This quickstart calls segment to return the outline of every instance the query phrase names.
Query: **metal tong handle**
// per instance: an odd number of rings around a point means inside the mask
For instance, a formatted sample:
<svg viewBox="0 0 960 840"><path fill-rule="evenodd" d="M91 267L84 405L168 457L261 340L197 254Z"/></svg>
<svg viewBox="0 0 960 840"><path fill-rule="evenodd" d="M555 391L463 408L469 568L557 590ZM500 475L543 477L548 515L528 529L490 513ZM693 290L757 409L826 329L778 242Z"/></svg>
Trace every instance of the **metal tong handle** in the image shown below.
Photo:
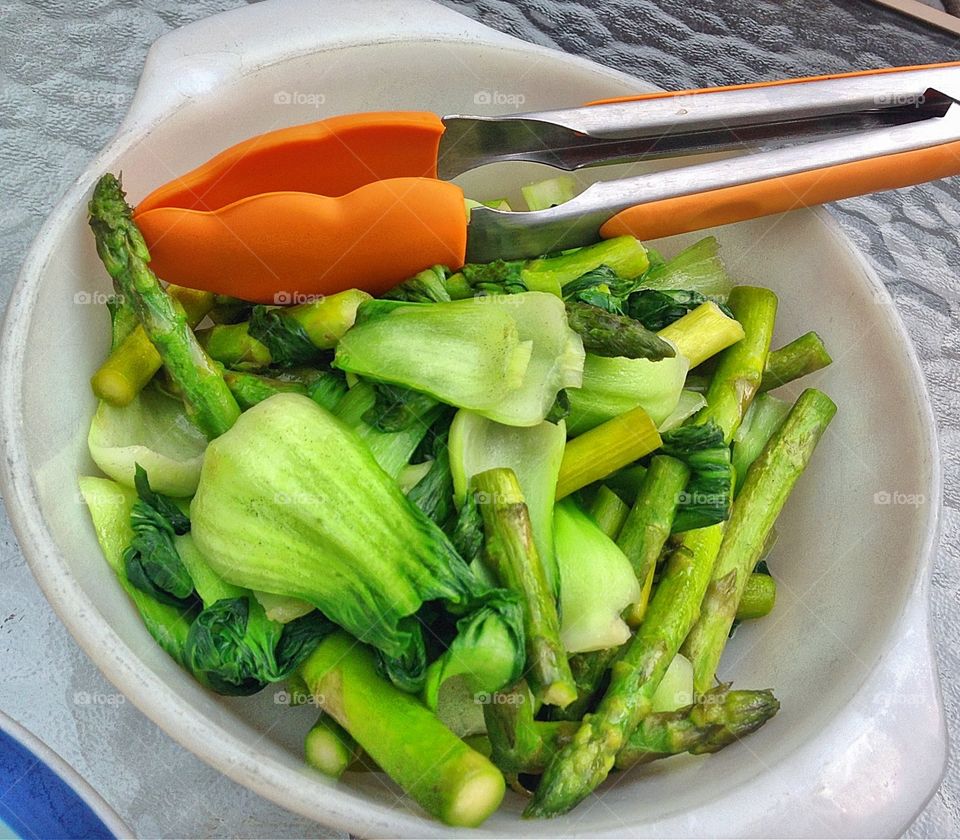
<svg viewBox="0 0 960 840"><path fill-rule="evenodd" d="M609 161L611 152L622 155L625 144L632 144L631 159L717 149L716 137L729 137L727 148L763 137L829 136L824 140L641 176L596 183L572 200L549 210L517 214L478 207L471 216L467 255L470 260L522 257L587 244L602 236L630 233L642 238L655 238L852 196L960 174L960 92L960 66L953 64L826 78L620 100L575 109L497 118L498 131L525 131L527 151L510 147L496 159L536 159L544 162L543 136L559 133L567 140L550 153L574 167ZM538 135L532 127L551 126Z"/></svg>

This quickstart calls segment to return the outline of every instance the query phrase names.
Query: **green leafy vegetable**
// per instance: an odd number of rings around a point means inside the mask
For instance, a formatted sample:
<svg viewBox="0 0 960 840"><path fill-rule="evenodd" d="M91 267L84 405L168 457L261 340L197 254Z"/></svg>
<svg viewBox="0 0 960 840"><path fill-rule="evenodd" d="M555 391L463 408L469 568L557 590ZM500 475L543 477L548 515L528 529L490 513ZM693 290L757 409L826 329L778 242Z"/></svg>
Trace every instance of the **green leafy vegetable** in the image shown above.
<svg viewBox="0 0 960 840"><path fill-rule="evenodd" d="M127 487L133 488L136 464L141 464L150 475L153 487L159 492L176 497L190 496L195 491L207 442L206 436L187 418L181 401L165 394L154 384L140 392L127 406L115 407L104 401L100 403L91 423L87 440L91 458L104 473Z"/></svg>
<svg viewBox="0 0 960 840"><path fill-rule="evenodd" d="M660 290L687 290L697 292L706 296L722 298L729 294L733 284L719 255L719 245L715 237L710 236L700 240L682 251L672 259L666 262L651 266L642 279L642 287Z"/></svg>
<svg viewBox="0 0 960 840"><path fill-rule="evenodd" d="M688 361L681 355L654 362L647 359L607 358L588 353L584 362L582 387L569 390L570 414L567 421L568 433L573 436L581 434L608 420L638 406L643 408L657 426L674 411L678 403L688 368Z"/></svg>
<svg viewBox="0 0 960 840"><path fill-rule="evenodd" d="M619 646L629 638L630 630L621 617L623 610L640 598L640 588L629 561L617 545L570 499L558 503L555 509L555 535L557 559L560 575L561 638L568 652L591 651Z"/></svg>
<svg viewBox="0 0 960 840"><path fill-rule="evenodd" d="M481 604L489 589L480 584L441 530L426 515L406 499L353 430L301 395L283 394L268 399L243 414L229 434L222 436L208 452L191 512L194 539L213 570L235 585L301 599L315 605L322 613L380 651L387 673L407 686L423 678L425 647L421 628L414 617L426 601L440 601L462 614Z"/></svg>
<svg viewBox="0 0 960 840"><path fill-rule="evenodd" d="M704 424L678 427L663 434L662 452L684 462L690 470L690 478L680 498L673 524L673 532L677 533L695 528L700 528L724 521L729 517L734 476L730 448L725 444L723 431L716 423L709 421Z"/></svg>
<svg viewBox="0 0 960 840"><path fill-rule="evenodd" d="M630 295L626 309L628 315L641 323L649 330L658 331L676 321L708 300L706 296L694 290L666 290L642 289ZM720 309L728 316L733 316L725 306L720 305Z"/></svg>
<svg viewBox="0 0 960 840"><path fill-rule="evenodd" d="M284 310L258 305L253 308L248 329L250 336L263 344L269 350L271 363L281 367L300 365L308 365L320 358L320 351L311 340L305 328L295 319L283 316Z"/></svg>
<svg viewBox="0 0 960 840"><path fill-rule="evenodd" d="M190 528L190 521L170 499L151 490L145 471L137 464L135 483L139 497L133 506L130 520L134 536L123 557L126 576L133 586L152 596L155 600L175 606L185 606L194 592L193 580L183 564L174 544L174 535L186 533Z"/></svg>

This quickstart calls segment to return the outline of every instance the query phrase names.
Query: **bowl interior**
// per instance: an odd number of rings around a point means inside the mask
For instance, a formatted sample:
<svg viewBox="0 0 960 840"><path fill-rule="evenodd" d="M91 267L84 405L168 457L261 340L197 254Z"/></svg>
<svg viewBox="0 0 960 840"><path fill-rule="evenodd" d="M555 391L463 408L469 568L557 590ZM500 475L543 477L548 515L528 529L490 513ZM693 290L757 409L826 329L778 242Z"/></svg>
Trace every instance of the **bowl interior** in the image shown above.
<svg viewBox="0 0 960 840"><path fill-rule="evenodd" d="M923 396L886 295L824 215L804 211L718 229L725 259L738 280L770 286L781 296L776 344L815 328L823 337L836 361L808 382L829 392L840 410L777 526L781 537L769 562L780 588L773 616L737 631L719 672L740 687L775 687L782 712L752 738L708 759L678 758L616 777L572 815L554 823L518 823L522 800L514 794L484 828L496 833L554 836L578 831L649 832L657 821L745 785L817 735L855 692L880 655L917 572L926 514L916 501L929 492L931 464L923 423ZM76 476L94 471L84 441L94 403L87 381L108 350L108 317L103 301L109 290L79 203L65 208L64 223L50 232L29 322L20 432L37 492L39 512L59 548L59 558L43 558L45 588L76 583L92 607L69 624L83 643L84 627L107 623L116 635L113 650L87 650L101 662L134 658L143 678L158 679L167 688L153 702L172 707L190 732L190 721L202 719L264 767L257 789L323 821L339 821L344 801L362 801L387 833L431 831L394 787L375 775L351 774L336 788L301 765L300 740L313 718L313 710L285 708L283 694L269 690L254 699L228 700L204 692L154 645L104 563L76 488ZM398 109L492 113L553 107L625 92L625 85L607 72L557 57L465 43L423 44L397 43L304 55L256 71L213 96L200 97L103 163L111 171L121 171L131 200L241 138L273 128L352 111ZM516 193L516 185L543 177L539 166L503 165L480 170L463 179L468 195L482 200ZM189 747L223 765L222 744L194 742ZM699 233L655 243L669 255L699 237ZM583 180L616 175L623 167L579 176ZM143 697L142 688L119 686Z"/></svg>

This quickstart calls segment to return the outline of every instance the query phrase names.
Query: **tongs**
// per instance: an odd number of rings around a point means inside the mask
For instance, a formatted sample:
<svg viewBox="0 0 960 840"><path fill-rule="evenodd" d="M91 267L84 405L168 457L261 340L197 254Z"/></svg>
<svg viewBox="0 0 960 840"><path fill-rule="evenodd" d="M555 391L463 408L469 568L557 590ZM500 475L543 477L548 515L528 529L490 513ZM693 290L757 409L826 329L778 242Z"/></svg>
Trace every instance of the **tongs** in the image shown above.
<svg viewBox="0 0 960 840"><path fill-rule="evenodd" d="M960 174L960 62L699 90L650 94L591 103L578 108L492 117L401 112L341 116L263 134L240 143L151 193L136 207L136 218L147 240L155 272L167 281L264 302L279 302L356 287L378 294L430 265L528 258L626 234L648 240ZM570 200L545 210L516 212L476 206L467 216L461 189L447 179L495 161L532 161L570 171L592 166L733 150L747 153L626 178L596 182Z"/></svg>

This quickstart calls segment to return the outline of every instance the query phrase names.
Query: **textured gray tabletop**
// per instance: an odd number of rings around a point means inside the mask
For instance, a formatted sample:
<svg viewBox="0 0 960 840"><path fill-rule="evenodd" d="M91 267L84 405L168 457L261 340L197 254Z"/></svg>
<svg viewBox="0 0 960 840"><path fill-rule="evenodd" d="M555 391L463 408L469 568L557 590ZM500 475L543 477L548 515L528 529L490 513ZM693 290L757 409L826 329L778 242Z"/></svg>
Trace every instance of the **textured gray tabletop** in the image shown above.
<svg viewBox="0 0 960 840"><path fill-rule="evenodd" d="M673 89L874 67L960 59L958 40L860 0L699 0L516 0L443 0L446 4L489 25L531 41L573 52ZM317 837L318 825L281 810L222 777L172 741L115 692L73 642L37 589L4 517L0 533L0 707L45 740L94 785L141 837ZM130 101L147 47L165 31L240 4L235 0L148 0L77 0L69 2L0 1L0 294L5 304L28 245L58 197L114 132ZM939 420L947 483L943 532L932 592L934 630L950 726L960 730L960 329L960 178L887 195L848 201L830 208L888 285L919 352ZM954 754L941 789L908 833L917 837L960 837L960 759Z"/></svg>

